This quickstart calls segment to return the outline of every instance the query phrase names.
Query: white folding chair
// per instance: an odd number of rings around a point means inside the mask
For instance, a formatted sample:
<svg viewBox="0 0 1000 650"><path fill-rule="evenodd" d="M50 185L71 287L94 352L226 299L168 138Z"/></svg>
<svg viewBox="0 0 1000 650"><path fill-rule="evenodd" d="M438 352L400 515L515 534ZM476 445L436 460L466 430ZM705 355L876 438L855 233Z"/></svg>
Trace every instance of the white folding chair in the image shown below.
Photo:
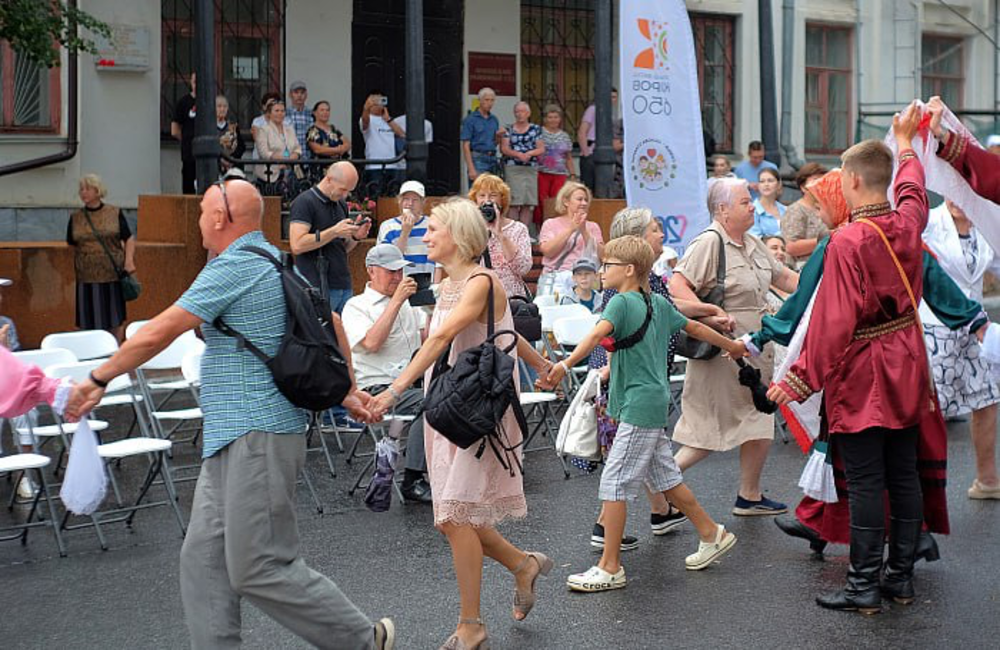
<svg viewBox="0 0 1000 650"><path fill-rule="evenodd" d="M560 358L565 359L571 354L569 350L579 344L590 331L599 319L599 315L591 313L587 308L581 305L566 305L562 307L577 307L581 309L566 311L567 315L559 315L552 321L551 335L555 342L556 353L558 357L554 357L553 362ZM582 380L580 376L585 376L587 372L586 364L570 369L567 379L570 388L574 390L579 387Z"/></svg>
<svg viewBox="0 0 1000 650"><path fill-rule="evenodd" d="M553 294L548 294L544 295L539 295L534 297L533 303L539 307L539 308L557 306L558 302L556 298Z"/></svg>
<svg viewBox="0 0 1000 650"><path fill-rule="evenodd" d="M96 512L90 515L91 522L72 525L68 524L70 513L66 513L63 520L63 529L70 530L93 526L103 550L108 548L101 528L101 524L124 522L130 528L136 512L140 510L165 505L171 506L182 534L187 530L177 503L177 498L168 457L172 444L169 440L153 437L132 437L112 442L102 442L98 446L98 452L103 460L113 491L117 507L110 510ZM144 481L134 504L125 506L111 460L120 460L137 456L145 456L149 463ZM52 377L67 377L79 382L102 364L101 360L52 365L45 371ZM166 493L166 500L147 503L143 502L150 488L160 478ZM112 392L129 389L132 383L125 374L111 380L106 390ZM63 420L57 416L58 424L64 428Z"/></svg>
<svg viewBox="0 0 1000 650"><path fill-rule="evenodd" d="M48 334L41 342L41 349L62 348L73 352L77 360L105 359L117 352L119 346L116 338L109 332L102 330L83 330L77 331Z"/></svg>
<svg viewBox="0 0 1000 650"><path fill-rule="evenodd" d="M188 331L173 341L162 351L154 357L141 365L136 371L139 387L145 399L148 415L157 438L170 439L187 423L200 422L203 416L200 407L194 407L168 410L164 407L171 397L181 391L186 392L194 397L196 404L198 398L194 387L183 375L183 366L186 356L192 352L198 355L197 366L205 347L204 342L197 338L193 331ZM149 375L150 371L173 371L180 376L180 380L156 383L150 380ZM157 391L169 391L170 395L157 405L152 394ZM194 443L199 435L201 426L197 426L195 435L185 441ZM164 422L174 423L168 431L164 429Z"/></svg>
<svg viewBox="0 0 1000 650"><path fill-rule="evenodd" d="M555 442L558 431L558 422L552 409L552 404L558 400L556 393L539 391L533 392L520 392L519 400L523 410L530 429L523 441L522 448L523 453L538 451L555 448ZM528 448L539 433L549 438L550 444ZM568 479L571 475L564 458L557 454L563 467L564 477ZM533 428L530 428L535 414L539 417Z"/></svg>
<svg viewBox="0 0 1000 650"><path fill-rule="evenodd" d="M66 553L60 530L59 521L43 470L52 461L49 457L34 453L21 453L0 458L0 474L15 474L14 486L18 485L19 475L25 475L30 471L34 471L40 487L31 504L31 508L24 522L10 526L0 527L0 532L19 530L20 532L6 536L0 536L0 541L21 540L22 545L26 544L29 530L35 527L47 527L51 528L56 541L60 556L65 557ZM39 515L37 521L32 521L37 513L40 500L44 497L48 510L48 519L44 519Z"/></svg>

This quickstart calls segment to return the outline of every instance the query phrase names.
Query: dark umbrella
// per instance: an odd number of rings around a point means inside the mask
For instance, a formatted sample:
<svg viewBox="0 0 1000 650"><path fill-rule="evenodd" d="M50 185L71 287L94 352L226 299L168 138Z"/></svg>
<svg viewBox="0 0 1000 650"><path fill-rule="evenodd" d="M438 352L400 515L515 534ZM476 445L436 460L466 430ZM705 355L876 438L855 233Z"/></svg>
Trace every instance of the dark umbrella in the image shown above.
<svg viewBox="0 0 1000 650"><path fill-rule="evenodd" d="M374 512L383 512L389 509L391 502L395 467L399 453L398 443L390 438L384 438L376 444L375 469L374 474L365 494L365 505Z"/></svg>
<svg viewBox="0 0 1000 650"><path fill-rule="evenodd" d="M747 364L741 359L737 359L736 362L740 369L738 376L738 380L740 384L749 388L751 392L754 405L757 410L766 414L771 414L777 411L778 405L767 398L767 393L768 387L761 382L761 371Z"/></svg>

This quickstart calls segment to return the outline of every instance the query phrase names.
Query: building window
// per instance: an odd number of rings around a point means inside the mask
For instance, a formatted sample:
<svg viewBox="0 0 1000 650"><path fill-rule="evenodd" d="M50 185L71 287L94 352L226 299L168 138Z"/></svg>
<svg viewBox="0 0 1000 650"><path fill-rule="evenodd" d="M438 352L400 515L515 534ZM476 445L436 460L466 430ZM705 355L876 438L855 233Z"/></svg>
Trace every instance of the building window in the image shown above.
<svg viewBox="0 0 1000 650"><path fill-rule="evenodd" d="M842 152L851 144L851 125L850 118L852 62L852 28L832 25L810 23L806 25L806 52L805 147L807 152L834 154Z"/></svg>
<svg viewBox="0 0 1000 650"><path fill-rule="evenodd" d="M531 106L533 120L539 122L544 118L543 111L546 105L555 104L561 107L564 113L563 129L575 140L576 131L586 107L593 102L594 76L593 44L594 38L594 18L591 0L521 0L521 69L522 87L521 98Z"/></svg>
<svg viewBox="0 0 1000 650"><path fill-rule="evenodd" d="M60 75L59 68L49 69L14 51L6 41L0 41L0 132L58 133L60 126Z"/></svg>
<svg viewBox="0 0 1000 650"><path fill-rule="evenodd" d="M699 14L691 14L691 23L694 37L697 61L699 92L701 100L703 129L715 140L717 151L733 152L733 118L735 114L734 87L734 31L735 18L730 16Z"/></svg>
<svg viewBox="0 0 1000 650"><path fill-rule="evenodd" d="M957 109L962 107L964 92L964 72L963 39L958 37L924 34L922 38L921 61L922 97L940 96L949 107Z"/></svg>
<svg viewBox="0 0 1000 650"><path fill-rule="evenodd" d="M229 99L231 120L238 122L245 137L249 137L251 121L260 113L260 97L268 91L282 92L280 57L280 45L283 32L283 0L215 0L215 33L214 52L218 90ZM187 79L197 66L193 0L162 0L161 135L169 137L173 107L189 90Z"/></svg>

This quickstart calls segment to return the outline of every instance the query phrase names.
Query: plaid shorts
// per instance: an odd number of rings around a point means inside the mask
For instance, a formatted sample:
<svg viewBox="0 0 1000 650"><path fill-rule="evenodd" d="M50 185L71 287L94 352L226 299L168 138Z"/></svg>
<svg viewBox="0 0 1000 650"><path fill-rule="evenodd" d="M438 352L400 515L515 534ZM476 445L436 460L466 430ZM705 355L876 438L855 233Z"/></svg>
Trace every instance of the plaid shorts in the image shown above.
<svg viewBox="0 0 1000 650"><path fill-rule="evenodd" d="M683 482L682 474L672 454L671 443L665 428L640 428L622 421L619 425L614 443L607 458L599 489L599 499L603 501L624 501L636 499L643 483L653 492L660 492L674 488Z"/></svg>

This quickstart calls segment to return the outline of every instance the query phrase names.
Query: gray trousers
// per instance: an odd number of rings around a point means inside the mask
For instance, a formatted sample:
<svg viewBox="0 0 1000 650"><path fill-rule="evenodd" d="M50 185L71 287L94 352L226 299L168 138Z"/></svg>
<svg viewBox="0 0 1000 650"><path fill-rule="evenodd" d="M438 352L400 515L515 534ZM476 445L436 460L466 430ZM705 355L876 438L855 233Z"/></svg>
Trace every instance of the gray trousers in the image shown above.
<svg viewBox="0 0 1000 650"><path fill-rule="evenodd" d="M249 432L213 456L204 460L196 486L191 518L180 556L180 589L193 649L239 648L241 643L240 600L244 597L280 624L317 647L348 650L367 650L374 645L373 624L328 578L309 568L299 554L299 541L295 509L295 485L305 461L305 435Z"/></svg>
<svg viewBox="0 0 1000 650"><path fill-rule="evenodd" d="M407 435L407 440L405 469L423 472L427 471L424 437L424 419L422 415L410 423ZM390 413L400 415L415 415L421 406L424 398L424 390L420 388L410 388L402 392L400 399L396 401ZM382 386L365 388L374 396L387 389Z"/></svg>

